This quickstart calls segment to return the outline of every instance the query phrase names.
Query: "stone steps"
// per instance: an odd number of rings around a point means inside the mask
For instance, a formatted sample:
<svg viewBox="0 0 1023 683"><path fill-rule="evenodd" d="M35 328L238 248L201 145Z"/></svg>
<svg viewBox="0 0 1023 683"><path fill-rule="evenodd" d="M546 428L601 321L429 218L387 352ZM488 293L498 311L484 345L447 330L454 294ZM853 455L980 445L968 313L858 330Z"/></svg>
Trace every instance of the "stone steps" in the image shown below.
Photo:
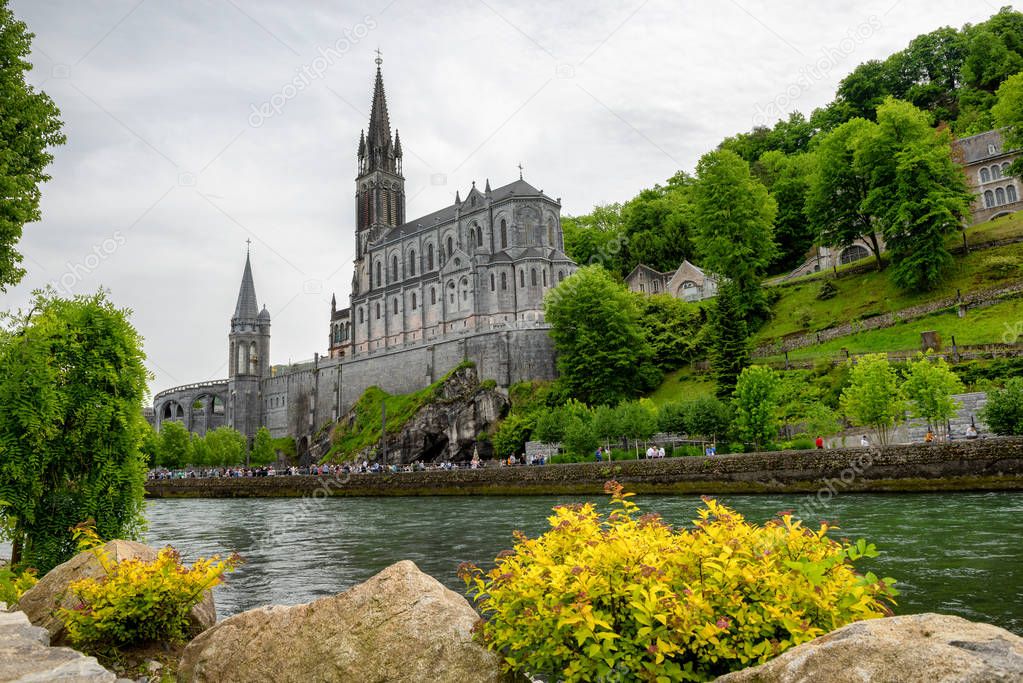
<svg viewBox="0 0 1023 683"><path fill-rule="evenodd" d="M10 681L14 683L30 683L54 681L69 683L113 683L118 680L115 675L100 665L95 658L84 655L68 647L49 647L49 633L46 629L32 625L23 611L7 612L0 602L0 681Z"/></svg>

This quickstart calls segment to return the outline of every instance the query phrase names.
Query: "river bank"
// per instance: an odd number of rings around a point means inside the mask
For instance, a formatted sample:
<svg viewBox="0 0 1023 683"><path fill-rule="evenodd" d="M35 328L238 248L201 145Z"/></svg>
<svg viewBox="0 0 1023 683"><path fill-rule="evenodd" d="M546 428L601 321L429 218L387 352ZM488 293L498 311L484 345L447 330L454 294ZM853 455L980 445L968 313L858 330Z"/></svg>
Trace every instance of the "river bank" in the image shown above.
<svg viewBox="0 0 1023 683"><path fill-rule="evenodd" d="M1023 490L1023 438L1006 438L936 444L897 445L881 449L867 448L772 452L647 460L564 464L527 467L502 467L398 473L285 476L240 478L194 478L147 481L146 492L149 498L204 498L373 496L516 495L600 494L606 480L614 478L636 493L809 493L825 499L844 492Z"/></svg>

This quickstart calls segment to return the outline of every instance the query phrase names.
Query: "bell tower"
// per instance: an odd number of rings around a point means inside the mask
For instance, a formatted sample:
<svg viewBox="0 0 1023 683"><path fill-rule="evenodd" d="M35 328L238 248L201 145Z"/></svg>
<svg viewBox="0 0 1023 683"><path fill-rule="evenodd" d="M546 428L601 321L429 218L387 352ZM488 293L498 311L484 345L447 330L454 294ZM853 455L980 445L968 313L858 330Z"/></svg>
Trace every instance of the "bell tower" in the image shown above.
<svg viewBox="0 0 1023 683"><path fill-rule="evenodd" d="M251 440L261 424L261 380L270 377L269 349L270 343L270 315L265 306L259 311L254 286L248 249L235 311L231 319L229 338L228 381L228 423Z"/></svg>
<svg viewBox="0 0 1023 683"><path fill-rule="evenodd" d="M405 220L405 197L401 142L396 129L392 138L381 68L382 58L378 49L376 60L376 73L368 132L361 130L358 151L358 176L356 180L357 233L356 260L362 259L371 243L380 237L389 229L403 224Z"/></svg>

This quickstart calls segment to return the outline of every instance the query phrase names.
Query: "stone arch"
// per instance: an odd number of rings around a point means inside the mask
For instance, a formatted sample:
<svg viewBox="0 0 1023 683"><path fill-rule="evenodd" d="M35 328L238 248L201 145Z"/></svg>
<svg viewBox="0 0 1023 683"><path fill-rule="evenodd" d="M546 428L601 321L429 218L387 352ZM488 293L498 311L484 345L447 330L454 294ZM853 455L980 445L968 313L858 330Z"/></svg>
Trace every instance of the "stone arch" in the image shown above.
<svg viewBox="0 0 1023 683"><path fill-rule="evenodd" d="M869 251L861 245L853 244L843 250L840 255L839 262L841 264L846 264L866 258L869 256Z"/></svg>

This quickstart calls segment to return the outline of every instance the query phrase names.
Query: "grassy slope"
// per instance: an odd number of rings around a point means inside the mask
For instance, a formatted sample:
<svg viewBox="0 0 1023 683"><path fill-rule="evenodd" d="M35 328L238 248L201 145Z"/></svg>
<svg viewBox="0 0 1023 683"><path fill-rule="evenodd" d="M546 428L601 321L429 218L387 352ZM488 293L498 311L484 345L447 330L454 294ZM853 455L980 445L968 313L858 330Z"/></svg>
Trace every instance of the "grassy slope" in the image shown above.
<svg viewBox="0 0 1023 683"><path fill-rule="evenodd" d="M934 291L922 294L910 294L899 291L891 282L887 272L871 272L841 275L833 281L838 289L837 297L824 301L816 299L823 279L819 276L780 286L782 297L773 308L775 317L757 333L753 341L755 345L792 333L825 329L844 321L860 319L955 295L957 290L965 292L1007 284L1021 279L1021 272L1002 274L993 272L987 264L992 257L1007 257L1023 264L1023 242L995 248L973 251L968 255L957 257L951 273L944 283ZM970 239L974 242L1004 238L1023 234L1023 212L971 229Z"/></svg>
<svg viewBox="0 0 1023 683"><path fill-rule="evenodd" d="M662 383L648 398L655 404L659 406L671 402L687 401L700 396L714 394L714 383L709 374L696 373L686 368L667 373Z"/></svg>

